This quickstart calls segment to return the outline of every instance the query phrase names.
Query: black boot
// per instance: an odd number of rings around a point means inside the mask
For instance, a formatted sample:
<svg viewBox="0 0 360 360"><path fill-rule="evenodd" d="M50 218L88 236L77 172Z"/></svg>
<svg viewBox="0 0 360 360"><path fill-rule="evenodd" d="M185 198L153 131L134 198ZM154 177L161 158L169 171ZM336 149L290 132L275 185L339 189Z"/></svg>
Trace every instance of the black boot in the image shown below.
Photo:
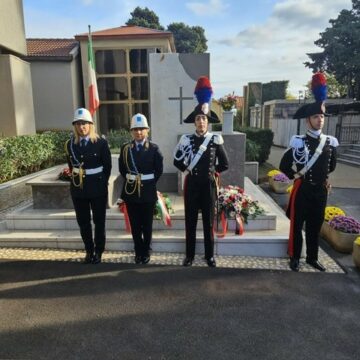
<svg viewBox="0 0 360 360"><path fill-rule="evenodd" d="M291 270L297 272L298 272L300 267L299 263L299 259L295 258L291 257L293 258L290 258L290 260L289 265Z"/></svg>
<svg viewBox="0 0 360 360"><path fill-rule="evenodd" d="M306 263L313 267L314 268L320 271L325 272L326 270L326 268L317 260L306 258Z"/></svg>
<svg viewBox="0 0 360 360"><path fill-rule="evenodd" d="M188 267L188 266L192 266L193 259L189 257L186 257L183 262L183 266Z"/></svg>
<svg viewBox="0 0 360 360"><path fill-rule="evenodd" d="M101 259L102 255L101 253L95 253L95 255L94 255L92 263L95 264L101 263Z"/></svg>
<svg viewBox="0 0 360 360"><path fill-rule="evenodd" d="M93 252L86 252L85 258L84 258L83 262L84 264L88 264L92 263L93 259Z"/></svg>

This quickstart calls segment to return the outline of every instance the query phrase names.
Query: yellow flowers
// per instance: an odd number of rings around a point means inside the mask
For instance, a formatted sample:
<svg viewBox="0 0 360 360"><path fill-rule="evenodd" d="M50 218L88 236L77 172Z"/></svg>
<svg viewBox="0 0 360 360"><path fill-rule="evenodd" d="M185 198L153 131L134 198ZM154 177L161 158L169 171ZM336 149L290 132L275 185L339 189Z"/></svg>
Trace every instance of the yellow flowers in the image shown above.
<svg viewBox="0 0 360 360"><path fill-rule="evenodd" d="M355 244L360 246L360 236L356 238L354 244L355 242Z"/></svg>
<svg viewBox="0 0 360 360"><path fill-rule="evenodd" d="M345 212L341 209L337 207L333 206L327 206L325 209L325 221L329 221L335 216L340 216L338 215L345 216Z"/></svg>
<svg viewBox="0 0 360 360"><path fill-rule="evenodd" d="M281 174L281 171L275 169L270 171L266 174L270 177L272 177L278 174Z"/></svg>

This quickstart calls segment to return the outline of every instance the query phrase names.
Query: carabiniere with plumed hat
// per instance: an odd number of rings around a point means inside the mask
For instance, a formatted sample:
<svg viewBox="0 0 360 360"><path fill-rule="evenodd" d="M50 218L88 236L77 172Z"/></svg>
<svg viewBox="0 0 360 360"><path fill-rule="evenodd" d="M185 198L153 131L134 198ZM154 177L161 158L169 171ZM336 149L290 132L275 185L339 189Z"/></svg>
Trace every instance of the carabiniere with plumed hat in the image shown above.
<svg viewBox="0 0 360 360"><path fill-rule="evenodd" d="M210 105L212 94L212 88L209 79L204 76L198 79L194 93L197 99L198 104L188 117L184 121L184 123L194 123L196 131L192 134L186 134L182 136L174 151L174 165L185 174L184 187L185 220L186 234L186 256L183 262L183 266L191 266L193 262L195 254L196 230L199 209L201 210L203 223L204 233L205 259L209 267L216 267L216 262L214 256L214 236L213 229L215 202L217 197L217 181L219 173L228 169L228 159L225 149L223 145L224 141L220 134L214 134L208 131L208 123L220 123L219 119L215 112L211 111Z"/></svg>
<svg viewBox="0 0 360 360"><path fill-rule="evenodd" d="M287 214L290 219L290 229L288 251L290 258L290 269L298 272L300 268L300 259L303 240L302 235L303 226L305 223L306 245L306 263L318 270L325 271L325 267L318 260L319 237L320 229L324 219L324 215L330 183L328 181L328 176L336 168L336 149L339 144L335 137L323 134L322 130L326 113L325 102L327 94L326 78L323 73L315 73L312 78L311 88L316 102L302 105L295 113L294 119L306 118L307 134L293 136L290 140L289 148L285 152L280 163L280 170L287 175L290 179L294 179L294 185L291 194Z"/></svg>

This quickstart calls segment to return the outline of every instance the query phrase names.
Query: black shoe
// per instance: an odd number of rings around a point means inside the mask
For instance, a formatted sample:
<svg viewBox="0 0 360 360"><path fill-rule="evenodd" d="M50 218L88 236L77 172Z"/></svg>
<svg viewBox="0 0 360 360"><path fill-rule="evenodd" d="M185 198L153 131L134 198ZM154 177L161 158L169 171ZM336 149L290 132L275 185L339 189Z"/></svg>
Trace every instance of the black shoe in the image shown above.
<svg viewBox="0 0 360 360"><path fill-rule="evenodd" d="M143 263L141 264L145 264L149 263L150 259L150 256L143 256L141 262Z"/></svg>
<svg viewBox="0 0 360 360"><path fill-rule="evenodd" d="M189 257L186 257L183 261L183 266L188 267L188 266L192 266L193 259Z"/></svg>
<svg viewBox="0 0 360 360"><path fill-rule="evenodd" d="M298 272L300 267L299 260L299 259L294 258L290 258L290 262L289 265L291 270L297 272Z"/></svg>
<svg viewBox="0 0 360 360"><path fill-rule="evenodd" d="M136 255L134 259L135 263L136 264L140 264L142 261L142 257L137 255Z"/></svg>
<svg viewBox="0 0 360 360"><path fill-rule="evenodd" d="M306 259L306 263L313 267L314 268L320 271L325 272L326 270L326 268L317 260Z"/></svg>
<svg viewBox="0 0 360 360"><path fill-rule="evenodd" d="M216 262L214 258L215 257L212 257L207 259L206 258L207 264L209 267L216 267Z"/></svg>
<svg viewBox="0 0 360 360"><path fill-rule="evenodd" d="M84 264L88 264L92 263L93 259L93 253L91 252L87 252L83 261Z"/></svg>
<svg viewBox="0 0 360 360"><path fill-rule="evenodd" d="M95 253L94 257L93 255L93 259L92 263L95 264L101 263L101 259L102 255L101 253Z"/></svg>

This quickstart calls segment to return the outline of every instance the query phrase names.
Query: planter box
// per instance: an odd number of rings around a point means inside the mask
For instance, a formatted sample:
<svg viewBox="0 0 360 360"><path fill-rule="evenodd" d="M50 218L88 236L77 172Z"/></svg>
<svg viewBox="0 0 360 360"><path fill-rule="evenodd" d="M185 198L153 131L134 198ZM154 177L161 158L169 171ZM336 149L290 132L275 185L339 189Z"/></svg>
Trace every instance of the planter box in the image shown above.
<svg viewBox="0 0 360 360"><path fill-rule="evenodd" d="M336 250L343 253L351 253L353 249L353 244L355 240L360 234L352 234L346 233L333 229L328 223L324 221L320 232L322 237Z"/></svg>
<svg viewBox="0 0 360 360"><path fill-rule="evenodd" d="M352 256L354 264L360 269L360 245L354 242L353 245L353 251Z"/></svg>
<svg viewBox="0 0 360 360"><path fill-rule="evenodd" d="M270 187L275 193L279 193L283 194L287 193L287 188L292 184L278 181L276 181L272 178L274 177L269 177L269 183Z"/></svg>

